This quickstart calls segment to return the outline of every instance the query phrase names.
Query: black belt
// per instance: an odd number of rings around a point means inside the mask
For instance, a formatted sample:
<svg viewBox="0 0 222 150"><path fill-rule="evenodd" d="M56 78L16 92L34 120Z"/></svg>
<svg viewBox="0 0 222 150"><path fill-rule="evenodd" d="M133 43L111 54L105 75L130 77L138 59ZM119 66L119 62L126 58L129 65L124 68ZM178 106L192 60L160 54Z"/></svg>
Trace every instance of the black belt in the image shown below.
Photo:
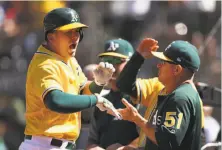
<svg viewBox="0 0 222 150"><path fill-rule="evenodd" d="M61 147L63 142L62 140L52 138L50 145L58 147ZM67 146L64 148L71 150L76 150L76 144L71 142L68 142ZM32 138L32 136L30 135L25 135L25 139L31 140Z"/></svg>

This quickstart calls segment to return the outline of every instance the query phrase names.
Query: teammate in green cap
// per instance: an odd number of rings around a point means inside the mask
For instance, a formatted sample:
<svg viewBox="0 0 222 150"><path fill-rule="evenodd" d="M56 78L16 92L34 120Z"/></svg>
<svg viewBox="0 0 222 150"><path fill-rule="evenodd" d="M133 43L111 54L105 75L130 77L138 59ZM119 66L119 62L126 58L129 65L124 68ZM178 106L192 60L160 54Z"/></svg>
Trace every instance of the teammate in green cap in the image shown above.
<svg viewBox="0 0 222 150"><path fill-rule="evenodd" d="M123 99L122 101L126 107L125 109L120 109L119 111L122 115L123 119L133 122L140 127L147 137L145 150L200 150L201 138L201 131L203 127L203 115L202 102L193 82L194 75L198 70L200 66L200 59L196 47L186 41L174 41L166 48L164 52L154 52L159 48L157 40L146 38L140 44L137 50L127 64L117 80L117 86L121 91L125 92L135 98L135 102L144 104L147 103L152 103L154 99L157 99L157 103L155 109L147 109L151 111L151 115L146 118L142 117L132 105ZM150 58L153 56L160 60L157 66L159 70L158 77L158 81L150 79L136 81L136 75L144 61L144 59ZM159 90L156 85L159 80L164 86L163 90ZM157 96L152 91L157 91L159 92Z"/></svg>
<svg viewBox="0 0 222 150"><path fill-rule="evenodd" d="M131 122L123 120L118 120L113 116L109 114L100 111L96 108L94 108L91 120L87 149L88 150L105 150L103 149L112 150L117 150L118 148L122 148L128 145L136 146L138 134L135 124ZM134 50L131 44L127 41L123 39L119 38L120 39L115 39L109 40L105 42L104 49L104 53L99 54L100 62L107 62L113 64L116 70L109 82L108 86L110 89L109 93L103 96L112 102L115 108L124 108L124 106L120 99L124 98L130 101L130 96L124 94L117 89L116 84L116 79L119 75L128 61L134 53Z"/></svg>
<svg viewBox="0 0 222 150"><path fill-rule="evenodd" d="M98 94L92 95L92 93L100 93L103 87L109 80L115 70L111 63L100 63L94 71L94 75L95 81L88 81L82 71L77 61L74 57L79 43L83 37L83 28L87 28L87 26L81 23L78 13L74 10L69 8L59 8L51 11L45 16L44 21L45 42L40 46L34 55L28 68L26 86L26 120L25 137L24 141L20 146L19 150L44 150L75 149L75 142L79 135L81 124L81 110L95 106L96 106L102 111L110 110L119 120L119 117L113 106L109 101Z"/></svg>

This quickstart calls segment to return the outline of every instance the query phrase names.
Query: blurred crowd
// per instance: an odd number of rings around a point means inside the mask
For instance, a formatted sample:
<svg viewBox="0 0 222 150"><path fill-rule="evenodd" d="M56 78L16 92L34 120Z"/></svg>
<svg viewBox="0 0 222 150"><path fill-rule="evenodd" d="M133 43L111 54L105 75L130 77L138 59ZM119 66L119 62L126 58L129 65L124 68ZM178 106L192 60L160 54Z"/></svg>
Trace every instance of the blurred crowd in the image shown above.
<svg viewBox="0 0 222 150"><path fill-rule="evenodd" d="M25 82L28 65L35 51L44 39L43 24L42 24L44 16L47 12L55 8L62 7L70 7L75 9L80 15L82 22L90 27L84 31L84 38L78 47L77 58L82 68L87 65L93 63L98 63L97 55L102 52L104 43L108 39L120 37L129 41L136 48L139 42L145 37L151 37L159 41L160 46L159 51L163 51L166 46L174 40L180 39L190 41L198 48L201 59L201 67L196 77L196 81L205 83L221 91L221 10L221 2L213 0L209 1L204 0L198 1L162 1L136 0L134 1L85 1L81 2L75 1L3 1L0 2L0 99L0 149L3 150L5 146L9 150L15 150L23 139L25 103ZM157 74L156 63L153 59L145 62L139 74L140 77L152 77ZM214 107L215 111L210 113L220 123L221 108L220 104ZM88 59L80 59L85 57L87 53ZM150 71L145 68L152 68Z"/></svg>

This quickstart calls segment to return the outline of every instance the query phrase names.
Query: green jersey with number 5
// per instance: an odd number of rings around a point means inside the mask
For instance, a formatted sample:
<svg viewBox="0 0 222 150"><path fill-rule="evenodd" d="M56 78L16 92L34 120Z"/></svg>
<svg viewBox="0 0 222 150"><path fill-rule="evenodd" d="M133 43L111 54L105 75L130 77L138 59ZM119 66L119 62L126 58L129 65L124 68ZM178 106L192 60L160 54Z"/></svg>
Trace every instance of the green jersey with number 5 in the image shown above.
<svg viewBox="0 0 222 150"><path fill-rule="evenodd" d="M200 150L200 145L201 129L203 126L203 115L202 102L197 91L193 88L191 84L187 83L181 85L169 95L159 95L158 98L157 106L153 114L152 119L148 122L153 125L156 129L155 136L156 137L158 150ZM147 138L146 150L150 150L152 143Z"/></svg>

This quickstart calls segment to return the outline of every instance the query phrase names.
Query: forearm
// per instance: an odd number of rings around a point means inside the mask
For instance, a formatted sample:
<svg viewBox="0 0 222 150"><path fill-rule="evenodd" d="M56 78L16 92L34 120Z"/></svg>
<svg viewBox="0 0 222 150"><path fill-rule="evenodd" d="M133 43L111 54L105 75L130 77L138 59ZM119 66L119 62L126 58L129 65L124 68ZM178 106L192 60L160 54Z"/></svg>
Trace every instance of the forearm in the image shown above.
<svg viewBox="0 0 222 150"><path fill-rule="evenodd" d="M155 135L155 128L154 128L149 125L147 120L140 115L138 115L134 121L134 123L142 129L142 130L146 135L153 143L157 144L157 143Z"/></svg>
<svg viewBox="0 0 222 150"><path fill-rule="evenodd" d="M100 93L102 90L104 86L100 86L98 85L93 81L89 81L84 87L81 91L80 93L82 94L89 95L96 93Z"/></svg>
<svg viewBox="0 0 222 150"><path fill-rule="evenodd" d="M55 111L61 113L72 113L76 112L95 106L97 102L97 99L95 95L76 95L65 93L59 90L53 90L46 94L46 95L44 99L44 103L46 106L48 108L53 111Z"/></svg>
<svg viewBox="0 0 222 150"><path fill-rule="evenodd" d="M137 73L138 73L140 68L144 61L144 58L138 53L136 51L124 68L117 80L117 86L121 91L126 93L133 97L137 98L136 79Z"/></svg>

